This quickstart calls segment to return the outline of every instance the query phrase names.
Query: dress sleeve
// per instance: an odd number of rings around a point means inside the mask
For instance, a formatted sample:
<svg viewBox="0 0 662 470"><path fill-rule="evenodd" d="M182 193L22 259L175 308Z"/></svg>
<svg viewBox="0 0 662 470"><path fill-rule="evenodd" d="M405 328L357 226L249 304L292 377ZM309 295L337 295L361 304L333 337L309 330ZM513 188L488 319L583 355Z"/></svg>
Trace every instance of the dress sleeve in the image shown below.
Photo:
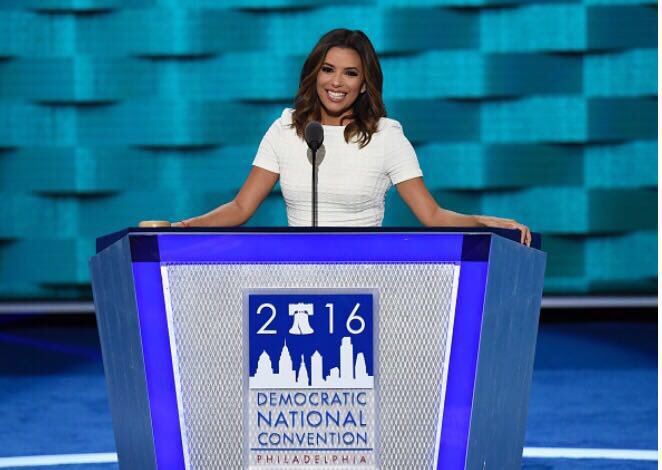
<svg viewBox="0 0 662 470"><path fill-rule="evenodd" d="M278 174L280 173L280 167L278 159L278 143L280 139L280 127L281 129L280 119L277 119L271 126L263 137L259 146L253 162L253 165Z"/></svg>
<svg viewBox="0 0 662 470"><path fill-rule="evenodd" d="M398 121L392 121L391 125L386 129L385 144L385 155L386 171L393 185L414 178L423 176L414 148L404 134L402 127Z"/></svg>

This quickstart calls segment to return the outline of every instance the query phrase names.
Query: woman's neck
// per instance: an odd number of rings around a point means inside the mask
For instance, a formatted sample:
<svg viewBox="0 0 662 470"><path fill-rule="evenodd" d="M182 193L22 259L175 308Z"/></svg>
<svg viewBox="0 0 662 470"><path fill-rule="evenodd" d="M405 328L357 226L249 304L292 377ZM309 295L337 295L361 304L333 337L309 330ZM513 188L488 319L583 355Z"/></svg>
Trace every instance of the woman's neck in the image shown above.
<svg viewBox="0 0 662 470"><path fill-rule="evenodd" d="M328 126L345 126L351 122L351 120L347 119L343 122L343 118L347 117L347 116L351 115L351 109L341 115L335 116L329 114L323 109L321 113L321 124Z"/></svg>

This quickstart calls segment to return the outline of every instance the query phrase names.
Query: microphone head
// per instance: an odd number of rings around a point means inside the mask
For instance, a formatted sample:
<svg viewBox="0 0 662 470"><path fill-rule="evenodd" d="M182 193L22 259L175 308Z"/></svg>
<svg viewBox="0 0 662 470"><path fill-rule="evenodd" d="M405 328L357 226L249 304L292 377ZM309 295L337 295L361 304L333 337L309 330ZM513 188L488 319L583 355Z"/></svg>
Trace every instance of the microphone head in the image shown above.
<svg viewBox="0 0 662 470"><path fill-rule="evenodd" d="M322 125L316 121L312 121L308 123L304 131L304 136L307 144L310 149L314 152L316 152L322 144L324 139L324 131Z"/></svg>

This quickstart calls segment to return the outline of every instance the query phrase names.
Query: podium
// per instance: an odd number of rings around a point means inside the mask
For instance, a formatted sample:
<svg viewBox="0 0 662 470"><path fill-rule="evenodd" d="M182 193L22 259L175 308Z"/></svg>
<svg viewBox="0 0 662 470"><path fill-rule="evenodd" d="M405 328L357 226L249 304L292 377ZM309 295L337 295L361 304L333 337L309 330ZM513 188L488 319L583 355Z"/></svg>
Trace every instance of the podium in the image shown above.
<svg viewBox="0 0 662 470"><path fill-rule="evenodd" d="M361 229L129 229L97 239L97 253L90 261L95 305L120 468L125 469L319 468L520 469L546 257L542 251L518 244L519 232L499 230Z"/></svg>

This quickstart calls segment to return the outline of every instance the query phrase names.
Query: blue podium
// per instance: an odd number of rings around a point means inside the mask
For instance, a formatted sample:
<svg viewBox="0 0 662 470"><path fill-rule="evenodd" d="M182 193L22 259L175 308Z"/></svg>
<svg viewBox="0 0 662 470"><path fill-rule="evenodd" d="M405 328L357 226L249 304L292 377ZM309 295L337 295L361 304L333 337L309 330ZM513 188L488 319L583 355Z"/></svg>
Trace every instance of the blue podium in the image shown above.
<svg viewBox="0 0 662 470"><path fill-rule="evenodd" d="M130 229L100 238L90 263L97 317L120 467L124 469L318 468L361 468L520 469L546 257L542 251L518 244L518 231L446 231L422 229L315 229Z"/></svg>

